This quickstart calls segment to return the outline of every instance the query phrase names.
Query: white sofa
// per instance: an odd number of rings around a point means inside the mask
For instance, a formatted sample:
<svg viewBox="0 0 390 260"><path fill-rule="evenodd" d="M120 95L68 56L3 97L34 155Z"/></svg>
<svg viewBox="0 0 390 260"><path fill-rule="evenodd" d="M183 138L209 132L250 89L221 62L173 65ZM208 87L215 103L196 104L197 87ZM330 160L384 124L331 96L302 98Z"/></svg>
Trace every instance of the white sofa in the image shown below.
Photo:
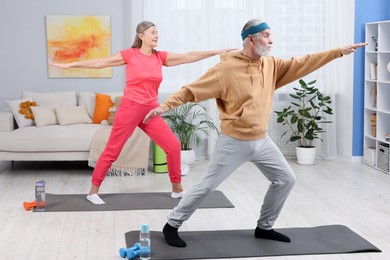
<svg viewBox="0 0 390 260"><path fill-rule="evenodd" d="M67 92L37 93L24 91L21 100L26 98L37 102L37 114L33 112L36 122L29 126L18 127L17 119L15 118L19 116L11 111L13 110L0 112L0 161L81 161L88 160L92 139L96 131L104 125L91 122L95 108L95 94L90 92L80 92L79 94L71 91ZM144 143L147 152L144 156L147 162L149 154L149 140L148 137ZM53 111L57 113L57 122L48 123L49 119L53 114ZM122 95L121 91L113 93L106 93L114 100L116 96ZM87 123L82 121L78 122L75 118L80 116L82 113ZM37 117L39 110L44 110L42 114L41 119ZM68 119L63 115L62 122L59 113L68 114ZM79 111L74 115L69 116L70 111ZM86 118L85 114L89 115L89 123ZM16 103L20 101L15 99ZM40 122L38 125L38 118Z"/></svg>

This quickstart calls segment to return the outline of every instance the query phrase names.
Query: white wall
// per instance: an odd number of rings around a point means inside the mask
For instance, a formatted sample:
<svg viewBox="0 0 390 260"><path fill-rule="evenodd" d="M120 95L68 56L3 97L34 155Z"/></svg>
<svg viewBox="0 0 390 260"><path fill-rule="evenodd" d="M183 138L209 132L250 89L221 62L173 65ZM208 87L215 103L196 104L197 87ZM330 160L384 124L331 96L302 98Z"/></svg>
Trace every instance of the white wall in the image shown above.
<svg viewBox="0 0 390 260"><path fill-rule="evenodd" d="M42 92L70 90L103 92L108 91L118 91L123 88L125 81L124 67L113 68L113 77L106 79L76 78L48 79L47 64L46 30L45 15L107 15L111 17L111 46L112 54L130 46L133 40L135 27L137 23L144 19L150 19L158 25L162 35L160 49L176 52L188 51L194 49L200 43L193 39L174 47L166 37L171 34L165 30L172 27L177 31L182 25L163 26L162 20L168 15L160 10L148 16L144 15L144 8L153 9L157 3L165 0L152 1L150 5L146 5L144 0L116 0L112 1L102 0L41 0L37 1L25 0L14 0L12 1L3 1L0 11L0 29L1 33L0 50L0 75L1 81L0 110L6 108L5 100L18 99L23 90ZM309 17L312 12L311 5L316 0L306 0L305 9L294 11L294 4L303 3L298 0L283 0L273 1L257 0L253 2L255 11L248 13L240 13L234 10L235 18L245 21L256 16L265 16L266 20L271 24L274 31L274 54L278 56L290 55L290 53L299 54L331 48L353 42L353 18L347 18L353 16L353 0L328 0L323 2L328 14L326 17L337 17L338 24L334 27L334 22L325 20L330 25L326 28L318 28L311 33L310 28L301 30L299 35L298 42L305 43L305 49L299 43L294 45L293 38L289 38L287 46L282 45L283 39L277 37L289 37L288 31L284 31L284 27L292 26L293 21L309 19L311 24L320 17ZM352 65L352 56L334 62L318 72L320 75L330 70L330 77L326 77L323 81L327 87L335 85L338 90L340 100L338 132L343 134L338 143L338 149L344 157L350 157L352 153L352 143L350 139L352 131L352 106L353 102ZM160 100L162 101L173 91L179 88L181 84L173 84L168 75L177 75L176 71L185 70L193 71L190 65L164 70L164 81L160 90ZM209 35L198 34L199 39L208 39L206 48L202 44L201 49L206 49L222 47L240 47L238 46L227 46L223 36L214 37L215 32ZM198 69L205 70L210 67L209 62L216 62L217 58L200 62L194 66ZM244 24L238 24L236 29L226 28L229 40ZM198 71L189 75L193 78L186 78L183 82L188 83L202 74ZM277 17L284 9L289 16L283 14L284 20ZM186 26L200 26L194 22L186 22ZM319 29L324 30L322 36L317 35ZM341 76L341 80L334 80L337 76ZM180 36L187 31L180 30ZM221 45L216 45L214 41L219 41ZM218 18L211 22L219 23ZM346 73L341 67L348 68ZM193 30L188 30L191 37ZM197 45L189 46L191 42ZM328 45L323 43L329 40Z"/></svg>
<svg viewBox="0 0 390 260"><path fill-rule="evenodd" d="M124 15L130 11L123 1L89 0L41 0L37 1L23 0L15 0L11 1L3 1L0 11L0 30L1 34L0 49L0 76L1 80L0 111L6 107L5 101L19 98L23 90L42 92L69 90L84 91L114 91L121 90L125 84L123 67L113 69L113 77L103 79L48 78L47 63L46 26L45 15L107 15L111 17L111 38L112 54L128 46L130 35L129 27L135 29L135 25L124 26Z"/></svg>

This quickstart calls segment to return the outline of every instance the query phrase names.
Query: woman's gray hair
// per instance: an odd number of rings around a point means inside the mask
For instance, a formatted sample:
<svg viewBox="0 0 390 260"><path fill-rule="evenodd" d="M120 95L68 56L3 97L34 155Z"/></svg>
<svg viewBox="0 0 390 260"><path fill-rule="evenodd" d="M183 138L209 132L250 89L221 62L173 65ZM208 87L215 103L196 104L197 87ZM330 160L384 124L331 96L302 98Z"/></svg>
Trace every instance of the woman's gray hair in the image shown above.
<svg viewBox="0 0 390 260"><path fill-rule="evenodd" d="M136 34L132 45L131 48L141 48L142 44L142 40L140 39L139 34L143 34L145 31L151 27L155 26L155 24L151 22L147 21L142 21L144 22L139 23L136 28Z"/></svg>
<svg viewBox="0 0 390 260"><path fill-rule="evenodd" d="M241 33L248 29L249 28L253 26L259 25L260 23L265 22L260 18L256 18L249 20L244 26L241 32ZM243 41L243 46L246 46L248 42L248 37L246 37ZM257 33L252 35L254 36L255 37L259 34Z"/></svg>

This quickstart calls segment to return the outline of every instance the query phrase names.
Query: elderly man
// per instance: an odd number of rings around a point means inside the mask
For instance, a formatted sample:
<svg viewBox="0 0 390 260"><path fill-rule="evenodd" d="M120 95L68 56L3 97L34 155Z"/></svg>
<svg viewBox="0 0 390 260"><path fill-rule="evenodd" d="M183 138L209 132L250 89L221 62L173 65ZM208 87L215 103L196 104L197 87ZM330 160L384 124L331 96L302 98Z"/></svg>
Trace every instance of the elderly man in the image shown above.
<svg viewBox="0 0 390 260"><path fill-rule="evenodd" d="M194 212L203 200L209 195L242 164L248 161L253 162L271 183L266 193L254 233L255 238L267 239L286 242L290 242L290 238L272 228L295 182L295 176L293 171L279 149L267 135L268 123L272 110L272 101L275 90L308 74L337 58L347 55L366 45L366 43L354 44L344 47L288 59L283 59L267 55L272 45L270 26L260 19L252 19L246 23L242 30L241 35L244 46L242 50L225 53L221 55L221 61L209 70L196 81L183 87L177 92L173 94L159 107L150 111L143 121L147 123L152 116L160 115L169 110L189 102L198 102L212 98L216 99L221 119L221 134L218 139L213 156L210 161L208 172L202 180L184 195L177 207L173 209L163 230L165 240L169 245L177 247L185 247L186 243L178 236L178 229Z"/></svg>

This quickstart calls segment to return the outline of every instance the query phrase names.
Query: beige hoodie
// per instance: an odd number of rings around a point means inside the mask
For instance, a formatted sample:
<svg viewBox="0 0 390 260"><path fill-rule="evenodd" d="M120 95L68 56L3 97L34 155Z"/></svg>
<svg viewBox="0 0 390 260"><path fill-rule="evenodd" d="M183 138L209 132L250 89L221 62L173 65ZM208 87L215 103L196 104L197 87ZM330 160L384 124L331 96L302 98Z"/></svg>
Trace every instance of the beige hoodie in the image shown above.
<svg viewBox="0 0 390 260"><path fill-rule="evenodd" d="M343 56L339 48L327 51L288 59L282 59L274 57L267 57L263 56L258 60L253 60L241 54L241 51L225 53L221 55L221 61L209 70L197 80L183 87L177 92L171 95L161 106L166 111L184 104L188 102L198 102L215 97L220 114L221 124L221 133L240 140L253 140L262 138L267 135L268 123L272 110L273 95L275 90L304 76L310 73L336 58Z"/></svg>

